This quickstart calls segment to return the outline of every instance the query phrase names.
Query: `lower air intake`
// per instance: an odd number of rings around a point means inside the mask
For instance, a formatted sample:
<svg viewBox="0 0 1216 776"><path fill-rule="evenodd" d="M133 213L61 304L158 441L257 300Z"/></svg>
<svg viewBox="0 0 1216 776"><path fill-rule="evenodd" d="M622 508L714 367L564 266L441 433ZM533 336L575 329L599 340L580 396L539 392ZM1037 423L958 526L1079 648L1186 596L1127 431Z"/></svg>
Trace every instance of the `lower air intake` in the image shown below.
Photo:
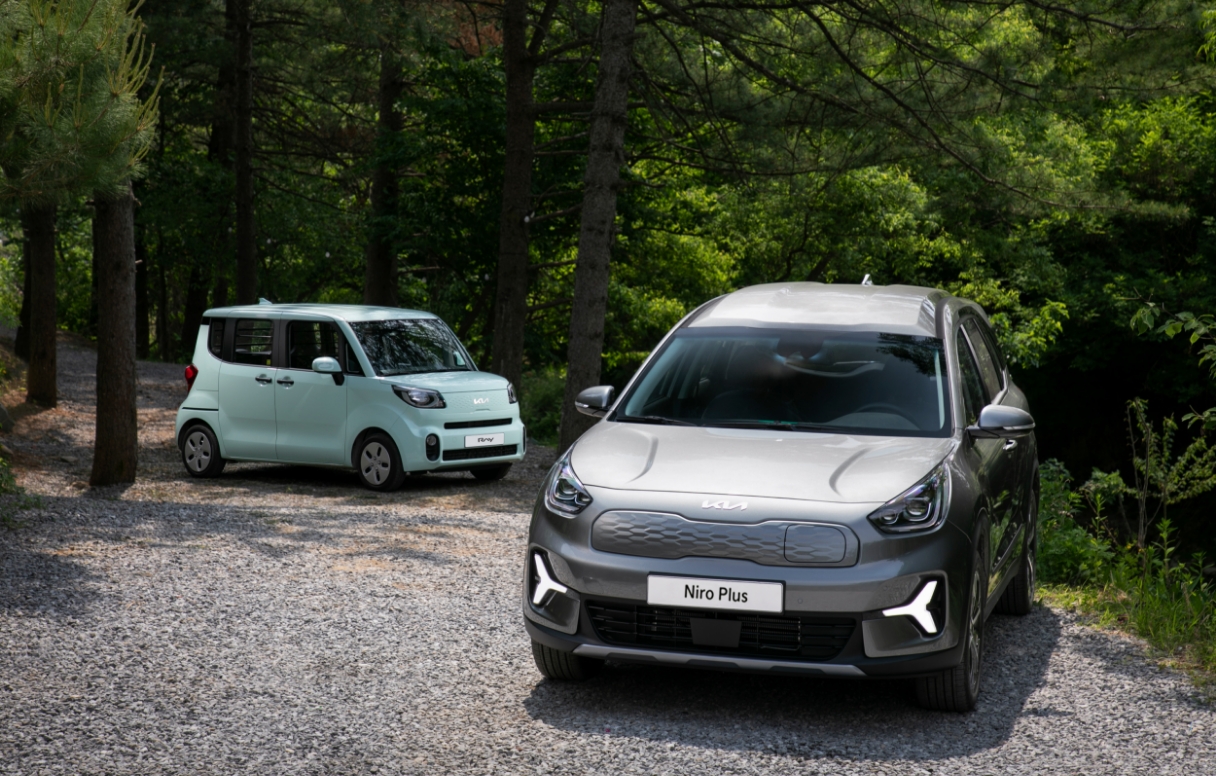
<svg viewBox="0 0 1216 776"><path fill-rule="evenodd" d="M512 455L517 452L518 446L514 444L497 446L449 450L443 452L443 461L454 461L480 459Z"/></svg>

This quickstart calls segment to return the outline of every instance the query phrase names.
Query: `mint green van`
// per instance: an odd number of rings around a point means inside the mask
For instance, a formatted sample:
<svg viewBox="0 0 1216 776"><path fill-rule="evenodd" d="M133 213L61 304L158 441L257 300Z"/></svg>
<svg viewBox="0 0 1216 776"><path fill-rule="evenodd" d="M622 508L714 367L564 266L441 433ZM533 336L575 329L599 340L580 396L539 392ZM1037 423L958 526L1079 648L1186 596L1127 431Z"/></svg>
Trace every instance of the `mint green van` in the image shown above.
<svg viewBox="0 0 1216 776"><path fill-rule="evenodd" d="M481 480L501 479L525 454L526 436L513 386L503 377L479 371L451 329L432 313L394 308L346 305L265 304L211 309L203 317L192 362L185 371L189 392L176 417L176 436L186 470L194 477L217 477L227 461L283 462L355 469L365 487L386 491L399 487L407 473L466 470Z"/></svg>

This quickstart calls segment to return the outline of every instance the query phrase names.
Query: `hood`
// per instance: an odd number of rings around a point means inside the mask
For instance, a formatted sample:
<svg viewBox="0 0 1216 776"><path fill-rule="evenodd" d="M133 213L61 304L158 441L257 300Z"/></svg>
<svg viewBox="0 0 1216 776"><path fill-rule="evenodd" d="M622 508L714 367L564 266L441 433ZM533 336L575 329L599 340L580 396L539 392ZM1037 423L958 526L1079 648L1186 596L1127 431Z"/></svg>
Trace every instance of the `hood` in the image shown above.
<svg viewBox="0 0 1216 776"><path fill-rule="evenodd" d="M950 438L894 437L740 429L665 426L602 422L587 432L573 448L571 464L584 485L616 489L796 499L832 502L887 502L923 477L951 451L954 441Z"/></svg>
<svg viewBox="0 0 1216 776"><path fill-rule="evenodd" d="M382 378L388 382L400 385L436 390L444 394L485 391L505 391L508 384L507 379L491 373L478 371L450 371L391 376Z"/></svg>

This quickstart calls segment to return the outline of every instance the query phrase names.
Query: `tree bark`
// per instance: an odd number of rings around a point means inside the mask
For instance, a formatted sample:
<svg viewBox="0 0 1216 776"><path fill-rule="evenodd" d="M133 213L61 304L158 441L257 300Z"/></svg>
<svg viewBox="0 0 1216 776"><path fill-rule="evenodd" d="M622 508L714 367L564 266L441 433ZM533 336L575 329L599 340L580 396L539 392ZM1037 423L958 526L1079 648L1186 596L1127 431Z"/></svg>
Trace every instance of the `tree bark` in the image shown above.
<svg viewBox="0 0 1216 776"><path fill-rule="evenodd" d="M504 176L500 222L500 246L497 271L497 284L492 332L492 370L519 386L521 382L527 309L529 250L529 229L526 219L532 211L532 177L534 154L535 121L533 106L534 59L529 53L526 39L528 0L505 0L503 7L503 47L506 81L506 123Z"/></svg>
<svg viewBox="0 0 1216 776"><path fill-rule="evenodd" d="M56 258L56 208L52 206L38 207L28 206L23 208L27 220L26 235L30 252L30 356L27 377L27 401L47 407L54 407L57 403L57 352L56 343L57 321Z"/></svg>
<svg viewBox="0 0 1216 776"><path fill-rule="evenodd" d="M580 230L568 353L568 364L559 441L560 449L567 449L595 421L575 411L574 400L580 391L599 382L600 377L610 271L609 265L621 168L624 162L624 145L632 51L636 28L637 0L605 0L601 30L600 57L594 105L589 129L590 138Z"/></svg>
<svg viewBox="0 0 1216 776"><path fill-rule="evenodd" d="M137 235L135 245L135 327L136 357L141 360L146 360L149 355L149 309L147 252L143 240Z"/></svg>
<svg viewBox="0 0 1216 776"><path fill-rule="evenodd" d="M236 300L238 304L252 304L257 302L257 251L254 207L253 150L252 124L253 120L253 47L251 9L251 0L232 0L237 32L235 57L236 61L235 158L235 176L236 242Z"/></svg>
<svg viewBox="0 0 1216 776"><path fill-rule="evenodd" d="M396 171L384 157L389 139L401 131L403 121L396 104L403 90L402 65L390 42L384 40L380 46L380 67L378 91L378 116L377 161L372 175L371 190L371 215L365 257L364 303L371 305L396 306L398 296L397 257L392 238L393 226L391 222L395 209L398 191Z"/></svg>
<svg viewBox="0 0 1216 776"><path fill-rule="evenodd" d="M93 247L97 272L98 323L96 384L97 396L94 453L90 484L96 486L134 482L138 460L136 363L135 286L136 273L133 195L129 187L124 194L111 198L95 194L94 237Z"/></svg>
<svg viewBox="0 0 1216 776"><path fill-rule="evenodd" d="M164 266L162 262L158 262L158 294L156 328L157 351L159 360L171 363L174 359L174 354L170 342L170 336L168 322L168 283Z"/></svg>
<svg viewBox="0 0 1216 776"><path fill-rule="evenodd" d="M15 352L18 357L28 362L30 357L30 333L31 271L29 229L27 214L27 208L21 208L21 220L24 237L22 244L23 283L22 300L14 346Z"/></svg>
<svg viewBox="0 0 1216 776"><path fill-rule="evenodd" d="M188 278L180 341L181 357L188 361L194 354L202 317L207 308L207 295L206 278L203 268L197 264L193 264L190 269Z"/></svg>

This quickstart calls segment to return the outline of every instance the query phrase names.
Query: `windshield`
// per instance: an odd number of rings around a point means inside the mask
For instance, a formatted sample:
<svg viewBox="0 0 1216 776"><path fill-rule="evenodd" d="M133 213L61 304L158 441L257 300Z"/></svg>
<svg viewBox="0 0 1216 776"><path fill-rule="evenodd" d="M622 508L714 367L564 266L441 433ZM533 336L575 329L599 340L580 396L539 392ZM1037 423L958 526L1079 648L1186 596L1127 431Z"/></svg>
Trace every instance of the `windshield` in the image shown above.
<svg viewBox="0 0 1216 776"><path fill-rule="evenodd" d="M945 437L950 433L948 401L944 386L944 361L941 339L890 334L733 328L682 329L663 348L624 403L617 421L729 427L766 427L860 434Z"/></svg>
<svg viewBox="0 0 1216 776"><path fill-rule="evenodd" d="M442 321L434 319L401 319L350 323L351 327L377 375L388 376L449 371L469 371L473 369L471 360L453 333Z"/></svg>

